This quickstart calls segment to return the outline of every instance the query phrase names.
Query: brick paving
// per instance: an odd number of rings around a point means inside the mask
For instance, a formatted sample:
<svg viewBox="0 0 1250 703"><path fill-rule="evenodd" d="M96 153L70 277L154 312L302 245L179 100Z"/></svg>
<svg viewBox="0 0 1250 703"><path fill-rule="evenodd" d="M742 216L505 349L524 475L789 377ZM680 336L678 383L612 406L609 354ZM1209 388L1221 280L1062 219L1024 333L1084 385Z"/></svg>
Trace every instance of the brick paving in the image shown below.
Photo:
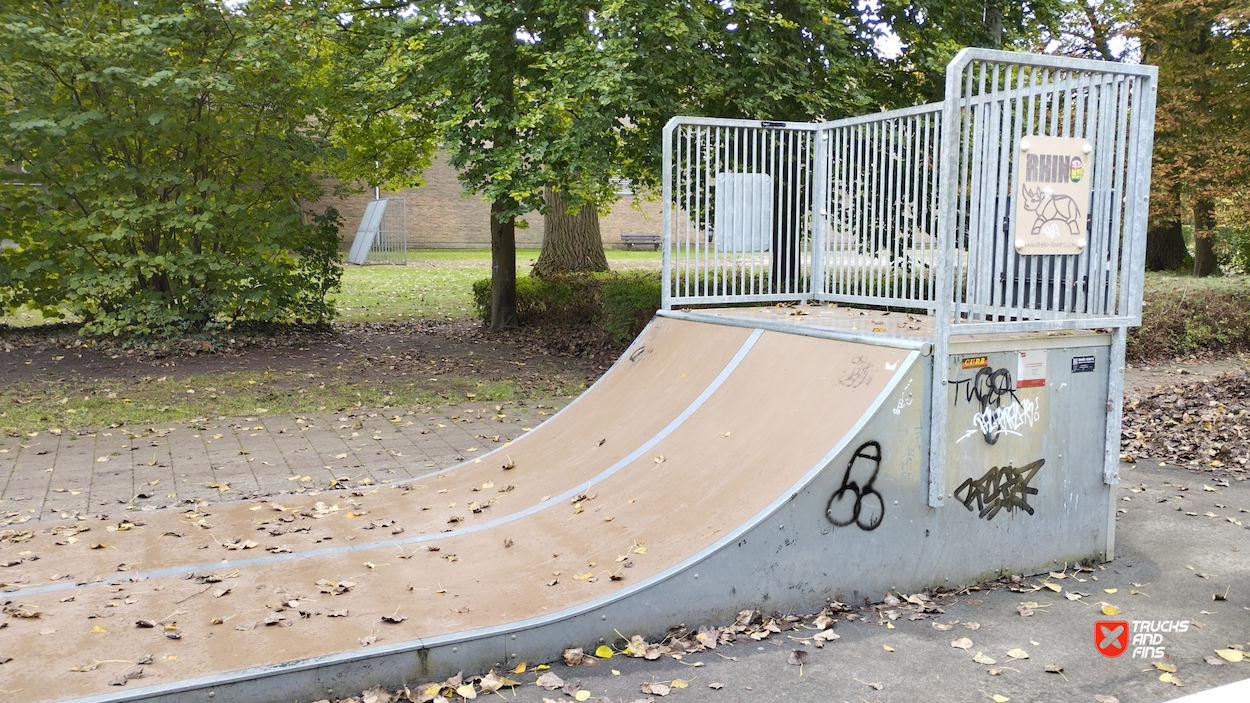
<svg viewBox="0 0 1250 703"><path fill-rule="evenodd" d="M172 505L314 491L340 487L393 483L445 468L485 453L535 427L570 402L568 397L507 403L473 403L435 407L365 409L286 416L264 415L73 432L53 430L0 438L0 526L124 511L144 511Z"/></svg>

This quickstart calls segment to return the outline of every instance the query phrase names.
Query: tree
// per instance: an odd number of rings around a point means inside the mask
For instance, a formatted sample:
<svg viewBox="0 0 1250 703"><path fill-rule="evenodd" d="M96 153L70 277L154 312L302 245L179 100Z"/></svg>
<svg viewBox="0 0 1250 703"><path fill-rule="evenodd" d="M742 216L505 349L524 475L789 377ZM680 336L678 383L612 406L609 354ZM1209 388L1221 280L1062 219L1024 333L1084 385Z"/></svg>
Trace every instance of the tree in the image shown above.
<svg viewBox="0 0 1250 703"><path fill-rule="evenodd" d="M540 255L530 274L539 278L574 272L600 272L609 270L602 243L598 211L593 203L586 203L575 212L571 214L559 191L549 187L544 187L545 208L543 241Z"/></svg>
<svg viewBox="0 0 1250 703"><path fill-rule="evenodd" d="M1131 5L1129 0L1071 0L1067 11L1061 14L1053 27L1045 27L1046 31L1038 48L1049 53L1080 58L1119 62L1131 57L1135 52L1135 46L1128 41L1131 24Z"/></svg>
<svg viewBox="0 0 1250 703"><path fill-rule="evenodd" d="M1025 2L1010 2L1006 0L973 0L969 2L950 2L946 0L883 0L875 17L876 24L899 36L902 44L901 54L888 62L880 84L891 105L901 106L919 102L936 102L944 99L945 67L959 50L968 46L1000 49L1033 47L1038 45L1047 28L1055 28L1069 6L1065 0L1029 0Z"/></svg>
<svg viewBox="0 0 1250 703"><path fill-rule="evenodd" d="M151 0L142 4L90 0L76 3L8 2L0 19L0 62L6 67L0 92L0 164L26 171L38 185L6 188L0 195L0 232L21 246L0 252L0 307L34 304L55 317L63 308L83 319L86 332L176 334L239 320L320 322L335 312L327 297L339 284L338 217L332 210L310 221L306 206L320 196L319 178L334 125L325 106L336 105L336 93L324 78L329 69L321 39L325 16L319 9L268 0L255 0L233 7L212 1Z"/></svg>
<svg viewBox="0 0 1250 703"><path fill-rule="evenodd" d="M1151 215L1147 246L1147 267L1173 270L1183 259L1182 223L1191 216L1194 223L1194 275L1204 276L1215 272L1216 202L1242 191L1250 179L1250 116L1246 111L1245 89L1250 82L1250 36L1247 13L1235 0L1137 0L1135 32L1141 43L1143 59L1160 67L1152 180Z"/></svg>
<svg viewBox="0 0 1250 703"><path fill-rule="evenodd" d="M596 36L587 29L587 17L596 7L564 2L472 0L468 2L419 5L405 20L404 44L415 60L406 84L425 97L441 128L442 144L467 193L478 193L491 203L492 279L492 330L515 326L515 219L526 212L545 209L544 187L557 188L570 206L609 201L613 191L598 157L613 150L619 121L599 107L599 95L614 78L614 72L601 61Z"/></svg>

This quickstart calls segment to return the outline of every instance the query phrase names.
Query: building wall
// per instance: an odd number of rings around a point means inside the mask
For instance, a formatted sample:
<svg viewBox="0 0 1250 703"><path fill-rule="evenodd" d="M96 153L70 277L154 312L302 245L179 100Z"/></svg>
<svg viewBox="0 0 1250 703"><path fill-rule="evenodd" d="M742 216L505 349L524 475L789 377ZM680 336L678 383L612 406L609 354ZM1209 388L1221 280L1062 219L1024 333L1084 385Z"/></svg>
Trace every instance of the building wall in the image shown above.
<svg viewBox="0 0 1250 703"><path fill-rule="evenodd" d="M454 170L440 155L422 175L426 183L423 187L393 191L382 191L381 197L400 197L405 199L408 243L411 248L490 248L489 220L491 208L478 196L464 197ZM621 233L661 233L660 206L658 202L640 202L641 211L633 208L633 195L623 192L620 200L611 207L609 214L600 218L601 234L605 247L625 248L620 242ZM350 249L367 204L374 196L373 189L341 199L331 195L335 182L326 181L327 195L315 206L318 211L331 204L338 209L344 220L342 232L343 246ZM543 218L537 213L531 213L523 219L530 224L526 229L518 228L516 235L518 248L540 248L542 240Z"/></svg>

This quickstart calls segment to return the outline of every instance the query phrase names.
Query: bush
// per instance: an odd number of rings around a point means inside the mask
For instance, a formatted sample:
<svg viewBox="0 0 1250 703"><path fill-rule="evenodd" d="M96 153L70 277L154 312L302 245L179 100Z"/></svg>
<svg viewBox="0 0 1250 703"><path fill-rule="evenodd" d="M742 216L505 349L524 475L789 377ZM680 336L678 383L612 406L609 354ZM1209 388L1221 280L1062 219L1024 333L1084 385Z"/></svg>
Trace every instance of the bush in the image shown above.
<svg viewBox="0 0 1250 703"><path fill-rule="evenodd" d="M638 334L659 308L661 287L659 274L655 272L608 272L571 274L548 278L520 277L517 281L517 311L520 322L527 326L559 324L593 324L602 328L617 342L628 341ZM491 309L491 279L482 279L473 283L473 295L478 317L484 322L489 322Z"/></svg>
<svg viewBox="0 0 1250 703"><path fill-rule="evenodd" d="M315 22L283 3L251 2L232 9L217 3L183 3L172 0L141 3L84 0L73 7L9 2L0 23L0 169L24 171L27 182L0 184L0 235L19 246L0 250L0 310L30 305L52 318L68 312L82 319L85 334L180 336L231 321L322 322L334 314L325 296L339 285L337 212L310 220L302 205L322 195L318 176L324 165L329 126L320 117L336 90L323 81L329 58L309 48L318 42Z"/></svg>
<svg viewBox="0 0 1250 703"><path fill-rule="evenodd" d="M1142 326L1129 331L1127 342L1127 356L1134 360L1168 359L1195 354L1215 354L1241 351L1250 347L1250 308L1245 302L1250 295L1250 282L1244 277L1216 277L1200 279L1157 275L1150 275L1147 279L1143 305Z"/></svg>

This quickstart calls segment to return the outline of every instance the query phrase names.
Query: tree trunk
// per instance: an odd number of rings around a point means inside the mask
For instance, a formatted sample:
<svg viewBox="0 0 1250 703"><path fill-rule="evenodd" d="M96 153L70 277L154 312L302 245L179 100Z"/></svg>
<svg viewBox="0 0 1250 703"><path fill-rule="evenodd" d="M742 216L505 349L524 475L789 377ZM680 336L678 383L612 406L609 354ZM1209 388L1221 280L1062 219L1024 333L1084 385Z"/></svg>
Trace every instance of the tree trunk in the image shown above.
<svg viewBox="0 0 1250 703"><path fill-rule="evenodd" d="M497 215L505 210L507 204L501 200L495 200L491 206L491 219L490 223L492 258L492 301L490 331L499 331L505 328L520 326L516 309L516 266L515 217L511 216L502 222Z"/></svg>
<svg viewBox="0 0 1250 703"><path fill-rule="evenodd" d="M567 206L560 192L549 188L544 188L544 198L548 211L544 218L544 236L540 255L531 272L532 276L541 277L576 272L605 272L608 268L602 241L597 210L593 204L587 203L574 215L568 214Z"/></svg>
<svg viewBox="0 0 1250 703"><path fill-rule="evenodd" d="M1194 206L1194 276L1199 277L1205 277L1214 274L1217 269L1214 249L1215 237L1215 205L1210 199L1203 198L1198 200Z"/></svg>
<svg viewBox="0 0 1250 703"><path fill-rule="evenodd" d="M1183 268L1188 253L1183 234L1181 221L1178 216L1165 219L1153 219L1147 230L1147 235L1145 269L1151 271L1176 271Z"/></svg>
<svg viewBox="0 0 1250 703"><path fill-rule="evenodd" d="M998 4L998 0L988 0L985 12L986 27L991 39L992 44L991 48L1001 49L1003 46L1003 14L1002 7Z"/></svg>

